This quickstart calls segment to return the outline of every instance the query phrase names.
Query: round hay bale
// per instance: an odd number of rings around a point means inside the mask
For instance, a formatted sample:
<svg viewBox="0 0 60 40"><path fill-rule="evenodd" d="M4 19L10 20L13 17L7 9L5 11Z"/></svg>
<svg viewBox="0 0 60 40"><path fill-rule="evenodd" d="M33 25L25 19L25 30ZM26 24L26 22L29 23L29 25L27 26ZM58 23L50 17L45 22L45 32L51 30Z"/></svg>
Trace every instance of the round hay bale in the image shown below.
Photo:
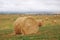
<svg viewBox="0 0 60 40"><path fill-rule="evenodd" d="M48 20L48 17L44 18L47 20Z"/></svg>
<svg viewBox="0 0 60 40"><path fill-rule="evenodd" d="M38 24L36 20L37 19L35 19L32 17L21 17L17 19L14 23L15 29L15 33L18 34L30 34L37 33L39 29Z"/></svg>
<svg viewBox="0 0 60 40"><path fill-rule="evenodd" d="M43 25L43 20L37 20L39 28L40 27Z"/></svg>
<svg viewBox="0 0 60 40"><path fill-rule="evenodd" d="M51 21L55 24L58 22L55 20Z"/></svg>

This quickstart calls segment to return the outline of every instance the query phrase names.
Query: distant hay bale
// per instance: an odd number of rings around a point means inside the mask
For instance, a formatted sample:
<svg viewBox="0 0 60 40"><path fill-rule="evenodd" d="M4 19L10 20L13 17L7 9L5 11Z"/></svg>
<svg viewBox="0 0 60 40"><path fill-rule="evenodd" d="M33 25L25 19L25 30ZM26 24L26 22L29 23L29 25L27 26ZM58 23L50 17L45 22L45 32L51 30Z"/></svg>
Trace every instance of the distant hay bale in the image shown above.
<svg viewBox="0 0 60 40"><path fill-rule="evenodd" d="M43 20L37 20L39 28L40 27L43 25Z"/></svg>
<svg viewBox="0 0 60 40"><path fill-rule="evenodd" d="M56 24L58 22L55 20L51 21Z"/></svg>
<svg viewBox="0 0 60 40"><path fill-rule="evenodd" d="M30 34L37 33L39 29L38 24L36 20L37 19L35 19L32 17L22 17L18 18L14 23L14 27L16 35L17 34Z"/></svg>
<svg viewBox="0 0 60 40"><path fill-rule="evenodd" d="M47 20L48 20L48 17L44 18Z"/></svg>

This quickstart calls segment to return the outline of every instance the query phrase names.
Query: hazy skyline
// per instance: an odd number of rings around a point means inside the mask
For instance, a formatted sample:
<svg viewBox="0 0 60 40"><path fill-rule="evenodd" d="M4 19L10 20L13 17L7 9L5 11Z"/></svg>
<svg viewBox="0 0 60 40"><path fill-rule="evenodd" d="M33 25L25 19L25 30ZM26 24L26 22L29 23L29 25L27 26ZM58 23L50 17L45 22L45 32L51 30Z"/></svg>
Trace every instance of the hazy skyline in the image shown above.
<svg viewBox="0 0 60 40"><path fill-rule="evenodd" d="M60 0L0 0L0 12L25 12L38 11L54 11L59 12L60 10Z"/></svg>

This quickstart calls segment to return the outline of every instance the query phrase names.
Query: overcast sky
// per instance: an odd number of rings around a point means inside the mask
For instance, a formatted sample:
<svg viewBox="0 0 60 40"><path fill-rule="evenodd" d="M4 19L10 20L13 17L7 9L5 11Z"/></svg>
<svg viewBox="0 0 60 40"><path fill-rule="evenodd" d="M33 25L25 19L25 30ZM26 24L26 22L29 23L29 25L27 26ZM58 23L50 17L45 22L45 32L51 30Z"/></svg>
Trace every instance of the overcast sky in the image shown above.
<svg viewBox="0 0 60 40"><path fill-rule="evenodd" d="M60 0L0 0L0 12L9 12L7 11L12 12L22 12L35 11L58 11L56 12L60 11Z"/></svg>

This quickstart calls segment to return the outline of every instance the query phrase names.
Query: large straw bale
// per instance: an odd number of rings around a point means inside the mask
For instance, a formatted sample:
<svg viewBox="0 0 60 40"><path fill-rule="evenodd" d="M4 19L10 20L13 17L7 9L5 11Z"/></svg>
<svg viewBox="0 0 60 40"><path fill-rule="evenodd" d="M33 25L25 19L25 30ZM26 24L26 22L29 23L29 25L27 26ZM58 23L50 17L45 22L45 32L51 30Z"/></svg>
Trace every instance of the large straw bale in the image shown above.
<svg viewBox="0 0 60 40"><path fill-rule="evenodd" d="M30 17L19 17L14 23L14 27L16 35L17 34L32 34L37 33L39 29L38 24L36 20L37 19L33 19L35 18L28 16Z"/></svg>

